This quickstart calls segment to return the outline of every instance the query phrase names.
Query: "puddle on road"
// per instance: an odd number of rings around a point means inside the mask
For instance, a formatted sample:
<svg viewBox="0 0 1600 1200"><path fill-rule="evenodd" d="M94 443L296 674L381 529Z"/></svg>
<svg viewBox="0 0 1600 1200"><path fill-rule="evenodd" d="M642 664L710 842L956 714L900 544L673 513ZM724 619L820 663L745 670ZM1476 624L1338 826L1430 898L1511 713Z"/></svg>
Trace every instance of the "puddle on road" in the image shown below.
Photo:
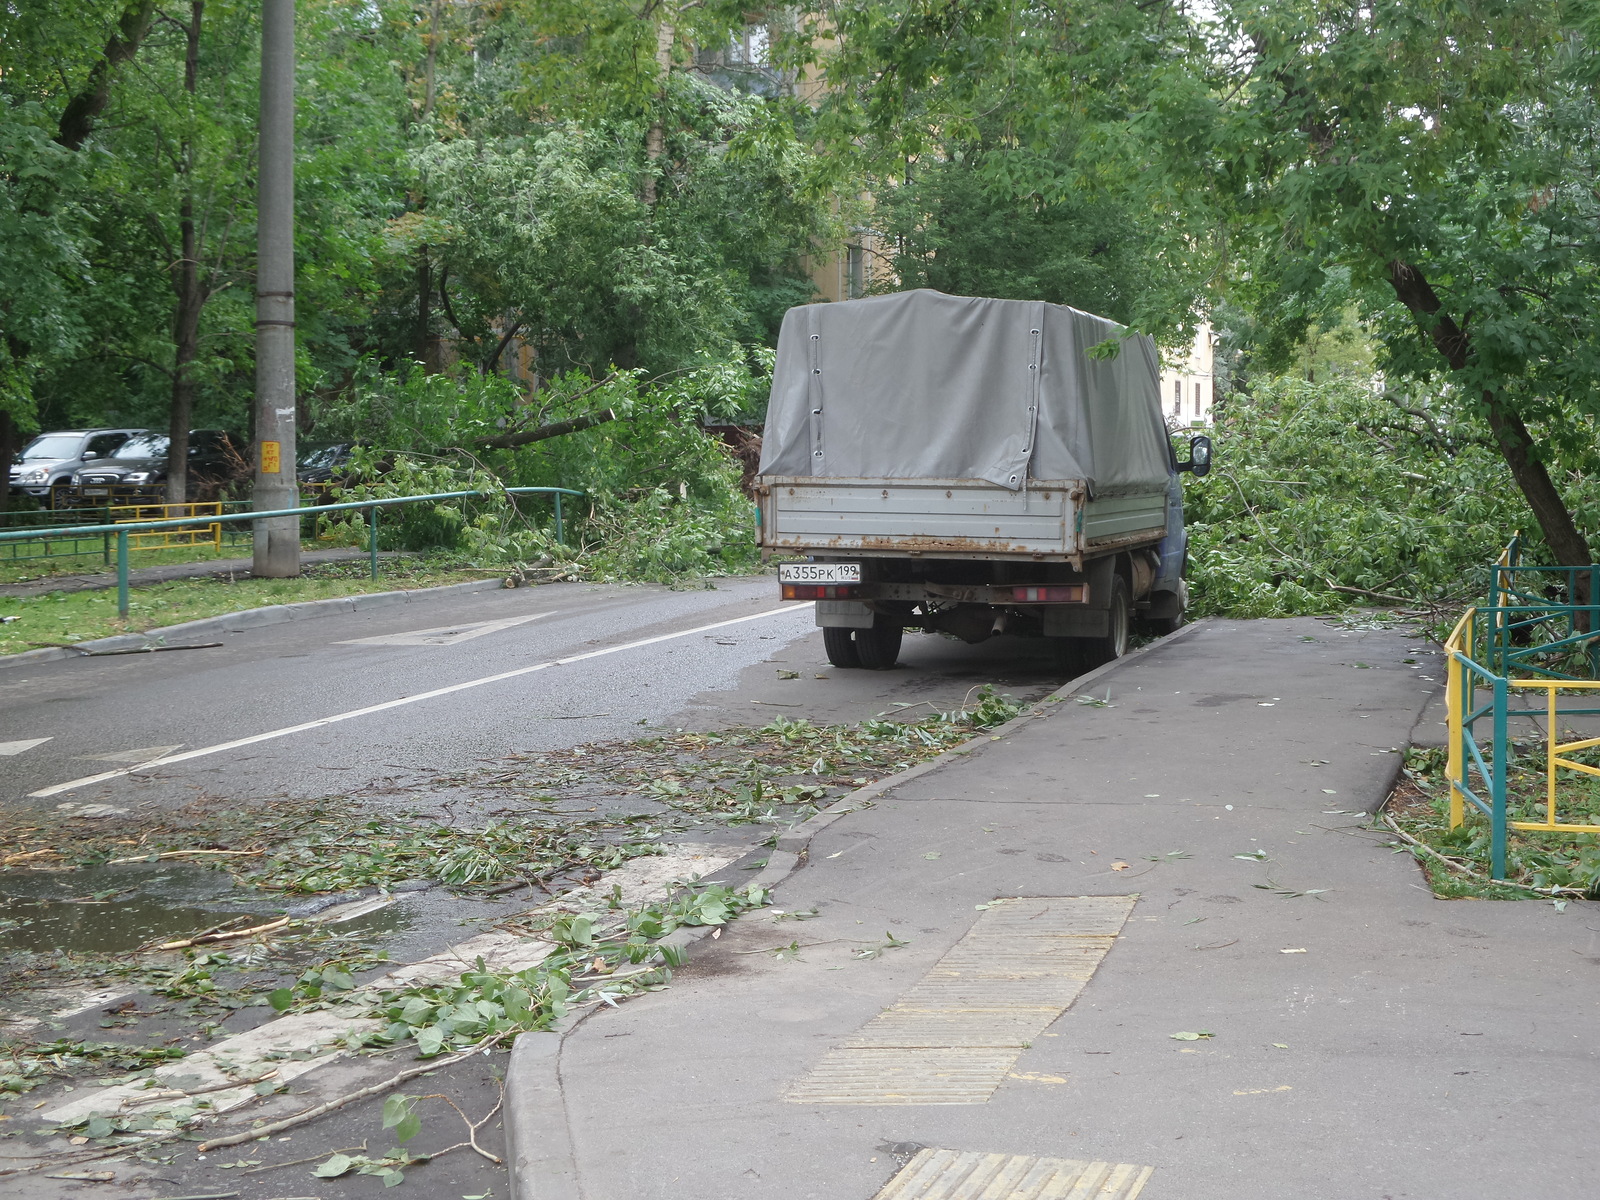
<svg viewBox="0 0 1600 1200"><path fill-rule="evenodd" d="M257 915L266 920L280 913L294 899L239 887L225 871L171 861L95 867L63 872L0 871L0 952L116 953L129 951L158 938L177 939L214 927L235 916Z"/></svg>

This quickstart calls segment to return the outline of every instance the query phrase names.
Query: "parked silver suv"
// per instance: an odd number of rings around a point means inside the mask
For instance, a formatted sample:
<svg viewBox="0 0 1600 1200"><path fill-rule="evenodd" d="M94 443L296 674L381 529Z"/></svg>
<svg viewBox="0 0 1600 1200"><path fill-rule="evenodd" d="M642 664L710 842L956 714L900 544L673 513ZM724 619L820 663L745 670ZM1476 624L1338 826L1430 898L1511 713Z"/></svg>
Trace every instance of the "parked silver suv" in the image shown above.
<svg viewBox="0 0 1600 1200"><path fill-rule="evenodd" d="M88 430L47 432L38 436L26 446L10 469L9 482L12 489L45 499L51 497L53 484L70 482L75 472L90 462L108 458L132 436L147 432L141 429L92 429Z"/></svg>

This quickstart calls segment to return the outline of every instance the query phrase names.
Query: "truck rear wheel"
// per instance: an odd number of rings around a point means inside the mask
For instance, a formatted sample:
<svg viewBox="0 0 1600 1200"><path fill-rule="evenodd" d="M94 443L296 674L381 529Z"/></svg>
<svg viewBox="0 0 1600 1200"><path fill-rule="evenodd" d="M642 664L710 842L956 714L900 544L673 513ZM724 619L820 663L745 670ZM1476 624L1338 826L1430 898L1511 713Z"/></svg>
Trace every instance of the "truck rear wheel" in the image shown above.
<svg viewBox="0 0 1600 1200"><path fill-rule="evenodd" d="M878 622L870 629L859 629L855 631L854 648L861 667L874 670L885 670L893 667L898 659L903 633L902 627L896 624L883 623L882 618L878 618Z"/></svg>
<svg viewBox="0 0 1600 1200"><path fill-rule="evenodd" d="M1127 652L1131 620L1131 598L1127 582L1121 575L1113 575L1106 634L1100 636L1082 639L1086 669L1093 669L1122 657Z"/></svg>
<svg viewBox="0 0 1600 1200"><path fill-rule="evenodd" d="M823 638L826 655L830 664L838 668L849 669L858 668L862 665L853 636L855 631L849 628L824 627Z"/></svg>

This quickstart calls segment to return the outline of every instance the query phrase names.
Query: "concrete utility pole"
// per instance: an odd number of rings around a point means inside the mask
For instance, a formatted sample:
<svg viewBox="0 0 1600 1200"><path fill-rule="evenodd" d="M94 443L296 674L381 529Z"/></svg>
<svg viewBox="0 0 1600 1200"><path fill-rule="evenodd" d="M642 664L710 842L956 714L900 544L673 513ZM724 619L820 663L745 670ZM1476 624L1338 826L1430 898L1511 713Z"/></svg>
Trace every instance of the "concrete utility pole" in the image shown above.
<svg viewBox="0 0 1600 1200"><path fill-rule="evenodd" d="M294 264L294 0L263 0L259 128L258 242L256 348L256 446L253 505L259 512L297 507ZM255 522L253 574L268 577L290 577L299 575L299 518L281 518Z"/></svg>

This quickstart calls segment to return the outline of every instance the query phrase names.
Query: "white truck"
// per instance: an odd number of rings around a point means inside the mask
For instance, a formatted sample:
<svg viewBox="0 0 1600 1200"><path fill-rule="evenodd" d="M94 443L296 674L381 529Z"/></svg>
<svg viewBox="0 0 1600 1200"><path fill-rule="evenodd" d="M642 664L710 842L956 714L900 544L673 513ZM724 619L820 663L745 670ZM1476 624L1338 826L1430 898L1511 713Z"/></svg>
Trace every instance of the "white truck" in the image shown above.
<svg viewBox="0 0 1600 1200"><path fill-rule="evenodd" d="M783 598L813 600L831 664L885 670L896 662L905 629L948 634L973 644L1000 633L1056 639L1072 666L1083 670L1124 654L1134 620L1160 634L1178 626L1187 603L1181 473L1208 471L1212 444L1204 435L1191 438L1189 460L1178 462L1160 410L1159 363L1153 342L1103 318L1041 302L956 297L921 289L868 299L791 308L782 325L757 483L763 556L792 558L778 569Z"/></svg>

